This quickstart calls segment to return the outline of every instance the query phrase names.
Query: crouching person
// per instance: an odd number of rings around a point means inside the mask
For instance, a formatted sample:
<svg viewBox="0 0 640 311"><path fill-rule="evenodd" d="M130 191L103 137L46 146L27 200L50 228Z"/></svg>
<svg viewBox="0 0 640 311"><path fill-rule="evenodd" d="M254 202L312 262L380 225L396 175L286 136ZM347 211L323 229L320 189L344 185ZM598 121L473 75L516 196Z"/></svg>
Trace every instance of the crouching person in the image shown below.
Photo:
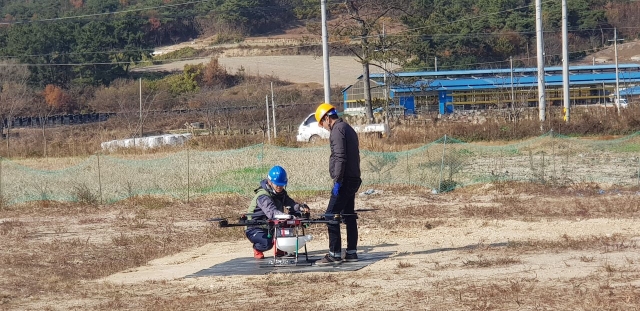
<svg viewBox="0 0 640 311"><path fill-rule="evenodd" d="M247 219L260 220L273 220L278 215L292 215L299 216L303 214L308 214L309 210L308 205L296 203L286 192L286 187L288 180L286 171L280 166L274 166L269 171L266 179L260 181L260 187L254 190L255 195L249 207ZM274 233L269 231L268 225L264 225L248 226L245 232L246 236L253 245L254 258L259 259L265 258L263 252L267 251L273 248L274 242ZM285 252L276 249L276 256L285 256Z"/></svg>

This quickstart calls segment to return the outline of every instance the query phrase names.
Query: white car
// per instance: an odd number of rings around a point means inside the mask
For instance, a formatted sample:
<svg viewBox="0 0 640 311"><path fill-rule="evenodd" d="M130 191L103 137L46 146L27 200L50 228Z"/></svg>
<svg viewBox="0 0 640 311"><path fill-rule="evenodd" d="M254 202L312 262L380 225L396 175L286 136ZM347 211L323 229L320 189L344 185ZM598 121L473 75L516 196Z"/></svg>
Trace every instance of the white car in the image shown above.
<svg viewBox="0 0 640 311"><path fill-rule="evenodd" d="M315 115L316 114L312 113L300 124L296 138L300 142L315 142L321 139L328 139L330 134L329 131L319 126L317 121L315 119Z"/></svg>
<svg viewBox="0 0 640 311"><path fill-rule="evenodd" d="M321 139L328 139L330 135L329 131L319 126L315 118L315 114L312 113L301 123L298 129L298 133L296 139L299 142L315 142ZM372 134L380 137L389 135L389 128L387 124L382 123L380 124L352 125L353 129L358 133Z"/></svg>
<svg viewBox="0 0 640 311"><path fill-rule="evenodd" d="M618 100L615 101L615 104L619 104L621 108L626 108L628 107L628 103L626 99L624 98L620 98L618 102Z"/></svg>

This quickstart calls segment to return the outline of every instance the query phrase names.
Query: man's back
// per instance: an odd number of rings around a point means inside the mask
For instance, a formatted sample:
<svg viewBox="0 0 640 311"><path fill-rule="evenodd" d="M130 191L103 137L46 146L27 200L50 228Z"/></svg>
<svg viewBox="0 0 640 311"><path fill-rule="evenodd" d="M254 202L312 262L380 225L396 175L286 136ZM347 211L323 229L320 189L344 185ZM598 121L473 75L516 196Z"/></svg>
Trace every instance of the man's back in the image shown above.
<svg viewBox="0 0 640 311"><path fill-rule="evenodd" d="M331 149L330 164L330 176L335 181L342 181L343 178L358 178L361 176L360 167L359 140L356 132L349 124L340 119L338 119L333 125L330 136L330 145Z"/></svg>

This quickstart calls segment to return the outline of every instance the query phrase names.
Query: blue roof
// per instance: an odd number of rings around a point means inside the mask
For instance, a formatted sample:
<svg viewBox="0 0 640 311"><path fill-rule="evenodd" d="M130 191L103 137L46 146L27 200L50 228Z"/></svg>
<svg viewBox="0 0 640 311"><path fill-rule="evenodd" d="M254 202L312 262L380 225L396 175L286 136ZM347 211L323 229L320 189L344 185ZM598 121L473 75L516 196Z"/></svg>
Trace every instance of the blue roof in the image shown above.
<svg viewBox="0 0 640 311"><path fill-rule="evenodd" d="M640 86L636 86L634 87L627 88L623 90L621 90L619 91L621 96L627 96L640 95Z"/></svg>
<svg viewBox="0 0 640 311"><path fill-rule="evenodd" d="M431 77L444 76L454 78L458 76L490 75L495 76L510 76L512 70L507 68L508 69L492 69L470 70L437 71L402 72L389 74L386 76L403 77ZM582 71L615 70L615 65L582 65L578 66L570 66L568 71ZM530 68L514 68L513 71L514 75L536 74L538 70L535 68L528 67ZM640 70L640 64L618 64L618 70ZM545 74L556 74L562 72L563 68L558 66L544 68ZM384 73L370 74L370 79L384 78ZM359 79L363 78L361 74L358 78Z"/></svg>
<svg viewBox="0 0 640 311"><path fill-rule="evenodd" d="M391 91L395 93L400 93L426 91L455 90L489 89L504 88L510 88L512 84L510 77L488 77L484 78L470 78L448 79L422 80L410 85L392 87ZM579 85L608 84L615 83L616 77L616 73L600 73L598 74L587 73L583 74L575 74L569 75L569 83L572 85ZM513 87L520 88L533 87L537 87L537 76L522 76L513 78ZM619 81L630 82L640 82L640 71L638 72L620 72ZM563 78L561 74L556 75L545 76L545 86L562 86L563 82Z"/></svg>

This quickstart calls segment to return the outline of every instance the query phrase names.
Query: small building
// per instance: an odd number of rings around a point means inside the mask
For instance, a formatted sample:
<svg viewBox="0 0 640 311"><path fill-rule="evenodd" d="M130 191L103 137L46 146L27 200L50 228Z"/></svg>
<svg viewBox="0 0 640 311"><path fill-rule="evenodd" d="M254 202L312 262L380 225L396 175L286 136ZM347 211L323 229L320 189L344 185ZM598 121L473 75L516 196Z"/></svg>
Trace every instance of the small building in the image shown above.
<svg viewBox="0 0 640 311"><path fill-rule="evenodd" d="M451 113L456 110L516 107L538 107L539 97L537 87L537 68L515 68L510 69L459 70L453 71L415 72L401 72L390 75L374 74L370 75L372 104L374 108L380 107L388 101L390 106L400 106L409 114L424 111L437 111L441 114ZM616 77L616 65L611 65L569 66L570 101L572 105L599 104L607 101L608 96L615 93ZM546 100L548 105L559 106L563 104L563 86L562 67L545 67ZM364 111L364 83L361 75L357 82L343 90L345 113ZM632 87L640 84L640 64L619 64L618 68L620 89Z"/></svg>

